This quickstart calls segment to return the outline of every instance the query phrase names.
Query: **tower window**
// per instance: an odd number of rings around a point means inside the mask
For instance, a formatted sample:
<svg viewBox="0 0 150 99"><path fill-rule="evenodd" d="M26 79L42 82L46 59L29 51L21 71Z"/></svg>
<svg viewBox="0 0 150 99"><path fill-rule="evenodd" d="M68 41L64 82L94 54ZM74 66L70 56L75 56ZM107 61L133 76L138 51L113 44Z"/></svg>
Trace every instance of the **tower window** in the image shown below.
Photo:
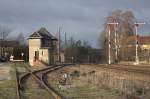
<svg viewBox="0 0 150 99"><path fill-rule="evenodd" d="M44 53L42 50L42 55L43 57Z"/></svg>

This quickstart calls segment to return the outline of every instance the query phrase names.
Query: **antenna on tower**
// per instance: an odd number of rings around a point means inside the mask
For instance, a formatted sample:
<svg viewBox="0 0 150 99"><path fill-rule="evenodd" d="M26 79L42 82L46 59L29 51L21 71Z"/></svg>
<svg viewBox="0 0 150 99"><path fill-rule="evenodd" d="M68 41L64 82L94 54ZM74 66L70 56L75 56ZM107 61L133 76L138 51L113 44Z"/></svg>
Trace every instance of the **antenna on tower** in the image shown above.
<svg viewBox="0 0 150 99"><path fill-rule="evenodd" d="M65 31L65 49L67 46L67 35Z"/></svg>
<svg viewBox="0 0 150 99"><path fill-rule="evenodd" d="M57 44L58 48L58 61L61 62L60 52L61 46L61 33L60 35L61 31L61 27L59 27L58 34L58 46Z"/></svg>

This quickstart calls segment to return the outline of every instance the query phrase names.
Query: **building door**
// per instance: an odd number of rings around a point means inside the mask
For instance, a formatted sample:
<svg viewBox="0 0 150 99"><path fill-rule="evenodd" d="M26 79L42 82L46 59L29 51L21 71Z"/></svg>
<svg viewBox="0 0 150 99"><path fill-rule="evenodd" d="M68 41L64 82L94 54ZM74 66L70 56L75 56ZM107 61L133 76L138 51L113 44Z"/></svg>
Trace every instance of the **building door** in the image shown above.
<svg viewBox="0 0 150 99"><path fill-rule="evenodd" d="M35 61L39 60L39 51L35 51Z"/></svg>

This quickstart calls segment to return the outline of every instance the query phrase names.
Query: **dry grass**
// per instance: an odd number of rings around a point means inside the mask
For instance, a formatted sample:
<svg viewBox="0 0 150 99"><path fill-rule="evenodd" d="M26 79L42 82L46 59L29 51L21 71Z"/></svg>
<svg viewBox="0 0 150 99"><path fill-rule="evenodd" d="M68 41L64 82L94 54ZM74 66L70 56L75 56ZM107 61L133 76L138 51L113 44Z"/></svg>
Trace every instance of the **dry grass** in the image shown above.
<svg viewBox="0 0 150 99"><path fill-rule="evenodd" d="M88 99L86 98L93 99L124 99L124 96L118 91L114 89L111 89L107 87L101 87L94 83L90 80L90 76L95 75L95 73L92 74L93 69L89 68L88 68L85 66L74 66L72 67L66 67L55 72L53 72L48 76L49 80L49 83L53 85L54 88L64 96L69 99L70 98L76 98L83 99L81 98ZM66 73L70 74L74 72L74 71L78 71L80 72L80 76L78 77L71 77L67 79L67 85L62 86L62 88L59 88L60 84L59 81L63 79L63 77L62 75Z"/></svg>
<svg viewBox="0 0 150 99"><path fill-rule="evenodd" d="M15 92L16 88L16 86L15 82L16 84L15 79L15 69L13 68L14 67L9 64L5 64L6 67L2 68L5 70L1 70L4 72L2 72L3 76L6 75L4 76L12 78L8 80L9 79L6 79L2 81L0 81L0 99L16 99L16 90Z"/></svg>

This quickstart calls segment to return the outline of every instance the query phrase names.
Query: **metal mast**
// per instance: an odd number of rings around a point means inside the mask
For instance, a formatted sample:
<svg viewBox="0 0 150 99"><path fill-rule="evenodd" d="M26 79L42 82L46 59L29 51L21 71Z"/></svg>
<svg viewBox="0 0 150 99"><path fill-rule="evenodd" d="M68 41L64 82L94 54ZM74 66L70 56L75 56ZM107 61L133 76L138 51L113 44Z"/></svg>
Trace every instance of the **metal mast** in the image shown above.
<svg viewBox="0 0 150 99"><path fill-rule="evenodd" d="M61 62L60 54L60 50L61 40L60 41L61 35L60 34L61 28L59 26L58 35L58 61Z"/></svg>
<svg viewBox="0 0 150 99"><path fill-rule="evenodd" d="M118 59L117 46L117 39L116 35L117 37L116 29L116 25L118 25L118 23L116 22L111 22L106 24L109 25L109 27L108 34L109 32L108 37L108 48L109 46L108 53L108 64L111 64L111 58L110 47L111 49L110 40L110 34L111 30L110 27L112 24L114 26L115 32L115 58Z"/></svg>
<svg viewBox="0 0 150 99"><path fill-rule="evenodd" d="M114 23L115 37L115 56L117 62L118 60L118 50L117 37L117 27L118 23L116 23L118 22Z"/></svg>
<svg viewBox="0 0 150 99"><path fill-rule="evenodd" d="M137 39L138 34L137 30L139 25L142 25L146 23L144 22L135 22L135 27L136 39L136 54L135 61L135 65L139 64L138 49L138 37Z"/></svg>
<svg viewBox="0 0 150 99"><path fill-rule="evenodd" d="M67 46L67 36L65 31L65 49Z"/></svg>

